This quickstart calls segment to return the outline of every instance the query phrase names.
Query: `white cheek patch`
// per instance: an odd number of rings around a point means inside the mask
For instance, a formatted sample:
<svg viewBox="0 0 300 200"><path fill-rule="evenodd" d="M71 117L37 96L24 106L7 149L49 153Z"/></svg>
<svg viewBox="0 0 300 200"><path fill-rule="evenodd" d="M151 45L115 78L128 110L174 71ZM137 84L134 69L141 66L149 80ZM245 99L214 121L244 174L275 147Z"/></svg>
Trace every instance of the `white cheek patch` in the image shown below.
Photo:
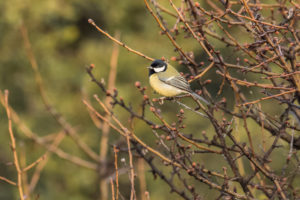
<svg viewBox="0 0 300 200"><path fill-rule="evenodd" d="M161 66L163 67L153 68L153 69L156 73L161 72L165 70L165 66Z"/></svg>

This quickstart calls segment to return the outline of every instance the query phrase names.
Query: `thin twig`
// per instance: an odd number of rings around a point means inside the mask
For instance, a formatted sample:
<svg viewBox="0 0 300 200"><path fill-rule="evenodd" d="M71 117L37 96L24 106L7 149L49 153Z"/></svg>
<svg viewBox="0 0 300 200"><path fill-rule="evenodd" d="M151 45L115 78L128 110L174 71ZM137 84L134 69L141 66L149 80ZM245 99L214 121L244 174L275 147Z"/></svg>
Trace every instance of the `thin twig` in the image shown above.
<svg viewBox="0 0 300 200"><path fill-rule="evenodd" d="M80 137L77 134L75 130L66 120L61 114L57 112L55 108L51 105L46 94L45 88L43 82L42 76L41 76L37 62L32 49L31 44L29 40L28 33L26 26L22 23L21 30L21 31L27 55L35 75L35 79L38 89L39 93L46 108L49 112L54 118L60 126L62 126L66 133L67 134L71 136L71 137L74 141L88 156L96 161L99 161L99 157L88 145L84 143Z"/></svg>
<svg viewBox="0 0 300 200"><path fill-rule="evenodd" d="M160 27L167 36L172 43L181 54L184 58L185 58L191 63L195 66L197 66L197 63L187 55L186 54L173 38L171 35L166 29L160 21L158 17L156 16L151 8L148 3L147 0L144 0L144 2L151 15L155 18L156 22L158 23Z"/></svg>
<svg viewBox="0 0 300 200"><path fill-rule="evenodd" d="M119 177L118 162L118 148L117 150L116 146L113 147L114 153L114 163L116 176L115 180L116 184L116 198L114 199L118 200L119 194Z"/></svg>
<svg viewBox="0 0 300 200"><path fill-rule="evenodd" d="M17 171L18 182L17 187L18 185L19 195L21 200L24 200L24 196L22 180L22 170L19 163L19 160L16 148L16 144L15 137L13 132L11 116L11 113L8 102L9 91L7 90L4 91L5 99L5 107L7 115L8 121L8 127L11 143L11 147L13 154L14 160L14 164Z"/></svg>
<svg viewBox="0 0 300 200"><path fill-rule="evenodd" d="M41 173L44 168L46 165L51 155L52 150L57 150L57 148L60 143L66 135L65 134L62 130L61 132L57 133L55 138L53 140L50 146L49 147L48 151L43 155L45 155L45 159L41 162L40 162L36 168L34 173L31 178L30 184L29 186L30 192L33 192L40 178Z"/></svg>
<svg viewBox="0 0 300 200"><path fill-rule="evenodd" d="M254 101L250 102L244 103L238 106L243 106L253 104L255 104L261 101L270 99L274 99L274 97L276 97L292 93L294 93L298 90L294 89L289 91L283 92L275 95L267 96L269 97L264 97Z"/></svg>
<svg viewBox="0 0 300 200"><path fill-rule="evenodd" d="M113 200L117 199L115 198L114 185L113 180L114 179L110 178L110 181L112 193L112 200Z"/></svg>
<svg viewBox="0 0 300 200"><path fill-rule="evenodd" d="M8 179L2 176L0 176L0 180L4 181L14 186L18 186L17 185L15 182Z"/></svg>
<svg viewBox="0 0 300 200"><path fill-rule="evenodd" d="M174 4L172 0L169 0L169 1L171 5L177 13L179 17L181 20L189 30L193 36L201 46L207 54L208 55L210 60L213 60L213 56L212 55L207 48L203 42L196 34L189 25L186 21L182 15L179 11ZM202 37L204 36L199 33L201 38Z"/></svg>
<svg viewBox="0 0 300 200"><path fill-rule="evenodd" d="M100 156L101 170L102 176L107 173L107 164L106 160L108 148L108 143L110 127L107 123L104 122L102 126L102 135L100 143ZM115 89L115 83L117 71L117 66L119 51L119 46L115 43L114 42L110 63L110 70L108 80L108 92L114 93L113 92L114 87ZM100 182L101 199L107 199L108 197L108 186L105 179L101 179ZM107 106L111 106L110 103L110 98L108 95L105 99L105 103ZM120 36L120 34L118 31L115 35L115 39L119 40ZM104 117L110 120L110 116L107 115Z"/></svg>
<svg viewBox="0 0 300 200"><path fill-rule="evenodd" d="M139 158L137 163L138 175L140 187L140 200L146 200L146 192L147 194L146 188L146 184L145 171L144 160L140 158Z"/></svg>
<svg viewBox="0 0 300 200"><path fill-rule="evenodd" d="M130 173L131 190L130 200L136 200L136 196L134 180L135 175L134 172L133 159L131 150L130 139L130 135L129 137L130 133L128 131L126 134L126 138L128 150L129 159Z"/></svg>
<svg viewBox="0 0 300 200"><path fill-rule="evenodd" d="M38 164L46 158L48 156L45 154L43 155L34 162L26 167L22 169L24 170L21 171L25 172L29 170L34 167L34 166Z"/></svg>
<svg viewBox="0 0 300 200"><path fill-rule="evenodd" d="M103 30L98 26L97 25L94 21L93 19L88 19L88 22L96 28L99 32L103 34L110 39L119 45L123 47L129 51L133 53L142 57L151 61L155 60L154 59L148 56L144 55L144 54L129 47L125 44L121 42L117 39L112 36Z"/></svg>

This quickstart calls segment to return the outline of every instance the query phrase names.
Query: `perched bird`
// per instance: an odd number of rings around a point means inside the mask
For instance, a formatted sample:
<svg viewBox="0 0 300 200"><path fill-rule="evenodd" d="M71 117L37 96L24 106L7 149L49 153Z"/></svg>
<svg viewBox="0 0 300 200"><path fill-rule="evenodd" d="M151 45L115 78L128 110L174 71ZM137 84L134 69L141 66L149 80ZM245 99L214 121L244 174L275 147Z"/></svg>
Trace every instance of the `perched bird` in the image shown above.
<svg viewBox="0 0 300 200"><path fill-rule="evenodd" d="M158 60L154 60L148 68L149 70L149 81L152 88L158 93L164 96L169 97L177 96L178 95L184 93L192 95L193 97L202 101L207 104L209 104L206 100L191 90L190 86L186 79L182 76L180 74L176 69L162 60L156 59Z"/></svg>

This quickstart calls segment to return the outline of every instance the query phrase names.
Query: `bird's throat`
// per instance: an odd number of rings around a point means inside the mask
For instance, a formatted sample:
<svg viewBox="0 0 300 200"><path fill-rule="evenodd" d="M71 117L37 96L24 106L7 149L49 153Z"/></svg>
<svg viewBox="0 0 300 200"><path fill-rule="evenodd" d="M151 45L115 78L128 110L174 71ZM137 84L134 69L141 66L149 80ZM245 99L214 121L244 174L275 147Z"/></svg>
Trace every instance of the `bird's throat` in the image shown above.
<svg viewBox="0 0 300 200"><path fill-rule="evenodd" d="M152 69L154 68L149 68L149 77L153 74L156 72Z"/></svg>

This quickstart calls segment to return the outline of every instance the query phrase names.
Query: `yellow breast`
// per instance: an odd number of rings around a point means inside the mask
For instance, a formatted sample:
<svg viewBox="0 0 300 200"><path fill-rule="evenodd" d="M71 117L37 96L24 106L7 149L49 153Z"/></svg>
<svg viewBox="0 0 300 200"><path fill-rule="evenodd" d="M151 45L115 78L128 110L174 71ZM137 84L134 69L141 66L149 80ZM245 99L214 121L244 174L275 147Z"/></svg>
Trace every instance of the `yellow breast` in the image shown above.
<svg viewBox="0 0 300 200"><path fill-rule="evenodd" d="M184 91L181 90L169 85L164 83L165 82L160 81L157 75L158 74L152 74L149 79L150 84L153 89L158 93L164 96L169 97L176 96L184 92Z"/></svg>

